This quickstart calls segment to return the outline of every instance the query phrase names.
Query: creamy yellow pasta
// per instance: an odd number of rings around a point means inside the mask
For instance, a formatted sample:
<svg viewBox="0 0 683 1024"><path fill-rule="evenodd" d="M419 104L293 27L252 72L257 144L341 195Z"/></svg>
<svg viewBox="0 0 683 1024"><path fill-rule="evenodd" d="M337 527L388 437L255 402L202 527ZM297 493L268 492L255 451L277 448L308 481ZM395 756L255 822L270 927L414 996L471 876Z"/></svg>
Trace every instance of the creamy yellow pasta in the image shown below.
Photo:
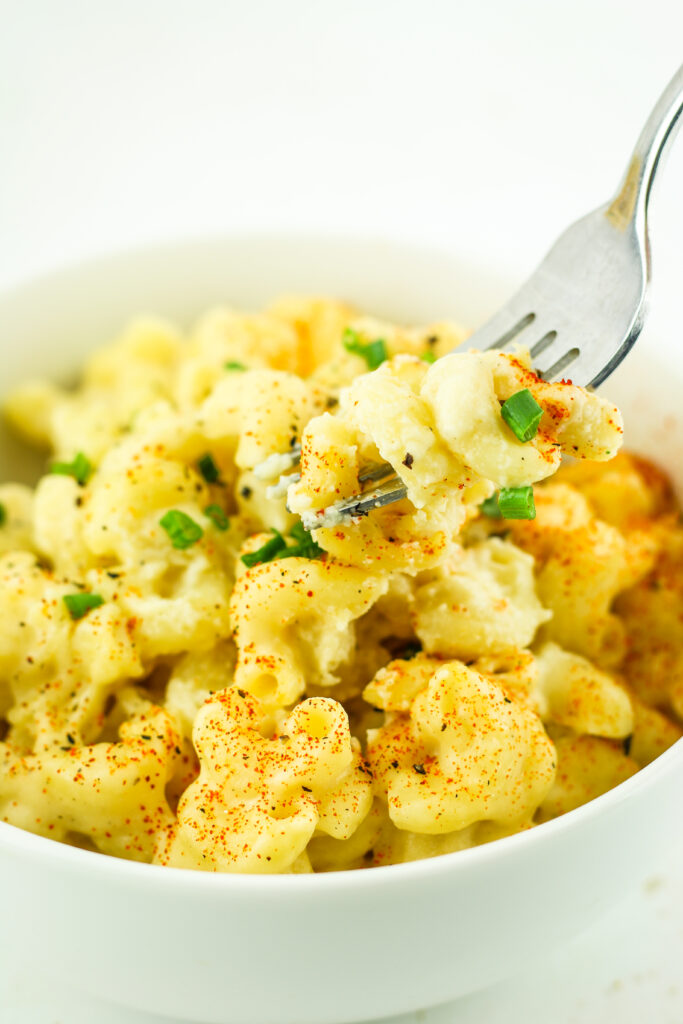
<svg viewBox="0 0 683 1024"><path fill-rule="evenodd" d="M0 491L0 820L53 839L120 857L207 871L308 872L370 867L453 852L538 825L603 793L657 757L683 733L683 531L667 478L642 460L621 454L622 419L613 404L568 382L548 384L535 377L527 352L468 352L465 332L450 322L409 329L377 320L329 299L287 298L256 315L223 308L207 312L186 334L160 320L140 320L90 358L74 391L36 378L15 390L4 402L8 424L46 455L46 471L33 489L7 482ZM334 507L360 490L364 468L386 462L407 490L405 499L352 521ZM509 412L521 393L535 418L529 433ZM299 468L285 455L302 447Z"/></svg>

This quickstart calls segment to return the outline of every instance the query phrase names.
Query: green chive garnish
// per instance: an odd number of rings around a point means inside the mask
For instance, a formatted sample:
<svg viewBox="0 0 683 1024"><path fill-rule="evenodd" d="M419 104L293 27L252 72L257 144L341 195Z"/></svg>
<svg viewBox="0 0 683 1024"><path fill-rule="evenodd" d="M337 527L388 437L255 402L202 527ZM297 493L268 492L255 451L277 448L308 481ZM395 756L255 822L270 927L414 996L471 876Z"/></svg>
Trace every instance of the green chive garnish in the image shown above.
<svg viewBox="0 0 683 1024"><path fill-rule="evenodd" d="M532 485L520 487L502 488L498 496L498 504L501 515L506 519L519 519L530 520L536 518L536 512Z"/></svg>
<svg viewBox="0 0 683 1024"><path fill-rule="evenodd" d="M0 503L0 527L4 526L6 522L7 518L7 512L6 508L4 504Z"/></svg>
<svg viewBox="0 0 683 1024"><path fill-rule="evenodd" d="M216 483L219 479L219 469L210 453L207 453L199 459L197 464L200 472L204 479L208 483Z"/></svg>
<svg viewBox="0 0 683 1024"><path fill-rule="evenodd" d="M247 366L241 362L236 360L229 360L224 363L224 367L226 370L244 372L248 370Z"/></svg>
<svg viewBox="0 0 683 1024"><path fill-rule="evenodd" d="M302 522L300 521L294 524L289 532L289 536L301 543L312 542L310 535L310 531L306 529Z"/></svg>
<svg viewBox="0 0 683 1024"><path fill-rule="evenodd" d="M203 535L203 529L190 516L179 510L174 509L167 512L159 521L161 526L167 533L174 548L179 549L185 549L201 539Z"/></svg>
<svg viewBox="0 0 683 1024"><path fill-rule="evenodd" d="M323 554L323 550L312 538L310 532L305 528L301 522L297 522L290 530L290 536L299 543L293 546L289 546L275 557L281 558L290 557L302 557L310 559L314 559Z"/></svg>
<svg viewBox="0 0 683 1024"><path fill-rule="evenodd" d="M437 358L433 352L428 350L424 352L420 355L420 359L425 362L429 364L435 363Z"/></svg>
<svg viewBox="0 0 683 1024"><path fill-rule="evenodd" d="M252 567L256 564L273 560L280 552L286 548L286 543L280 532L273 528L270 529L274 536L269 540L260 548L253 552L241 556L242 562L248 567Z"/></svg>
<svg viewBox="0 0 683 1024"><path fill-rule="evenodd" d="M501 407L501 415L515 435L521 442L527 442L536 436L543 413L543 409L534 398L529 389L523 389L511 396Z"/></svg>
<svg viewBox="0 0 683 1024"><path fill-rule="evenodd" d="M67 608L72 619L77 620L85 616L87 612L104 604L104 598L98 594L88 593L77 593L63 596L63 600Z"/></svg>
<svg viewBox="0 0 683 1024"><path fill-rule="evenodd" d="M204 514L211 520L218 530L225 531L229 528L230 522L227 516L222 508L216 504L209 504L204 509Z"/></svg>
<svg viewBox="0 0 683 1024"><path fill-rule="evenodd" d="M276 529L270 529L274 536L256 551L242 556L242 561L249 567L262 563L282 558L299 557L314 559L324 554L324 550L313 540L310 533L300 521L292 527L289 536L298 543L288 546L282 535Z"/></svg>
<svg viewBox="0 0 683 1024"><path fill-rule="evenodd" d="M502 514L499 505L497 492L481 503L479 507L481 513L490 518L501 518Z"/></svg>
<svg viewBox="0 0 683 1024"><path fill-rule="evenodd" d="M84 486L87 482L91 475L93 470L90 461L84 454L79 452L75 457L72 462L54 462L50 467L50 473L71 476L76 480L79 485Z"/></svg>
<svg viewBox="0 0 683 1024"><path fill-rule="evenodd" d="M342 340L345 349L349 352L357 355L365 360L370 370L374 370L389 358L384 340L380 339L365 343L357 332L350 328L346 328L343 335Z"/></svg>

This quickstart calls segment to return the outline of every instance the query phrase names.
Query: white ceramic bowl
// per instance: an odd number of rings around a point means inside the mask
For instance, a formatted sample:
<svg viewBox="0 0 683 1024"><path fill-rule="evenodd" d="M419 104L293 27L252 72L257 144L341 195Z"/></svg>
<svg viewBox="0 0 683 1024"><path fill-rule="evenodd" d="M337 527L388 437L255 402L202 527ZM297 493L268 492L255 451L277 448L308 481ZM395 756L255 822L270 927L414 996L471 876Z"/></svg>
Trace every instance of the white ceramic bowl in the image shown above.
<svg viewBox="0 0 683 1024"><path fill-rule="evenodd" d="M31 949L40 965L107 999L192 1021L225 1024L327 1024L386 1016L445 1001L489 984L531 962L580 931L656 867L668 849L683 838L680 791L683 780L683 743L679 743L649 767L598 800L532 831L479 848L431 860L361 872L279 877L212 875L134 864L66 847L0 824L0 896L6 937ZM505 289L452 255L361 240L256 237L183 243L114 256L47 276L0 297L0 349L4 388L37 371L60 377L76 369L83 354L118 331L130 315L152 310L184 321L215 301L257 307L279 293L292 290L344 296L373 312L411 321L451 315L475 325L505 297ZM628 436L632 446L659 459L681 481L680 434L671 429L677 418L683 358L671 359L665 378L656 378L646 337L608 388L638 428ZM0 441L0 475L26 475L26 460L6 438Z"/></svg>

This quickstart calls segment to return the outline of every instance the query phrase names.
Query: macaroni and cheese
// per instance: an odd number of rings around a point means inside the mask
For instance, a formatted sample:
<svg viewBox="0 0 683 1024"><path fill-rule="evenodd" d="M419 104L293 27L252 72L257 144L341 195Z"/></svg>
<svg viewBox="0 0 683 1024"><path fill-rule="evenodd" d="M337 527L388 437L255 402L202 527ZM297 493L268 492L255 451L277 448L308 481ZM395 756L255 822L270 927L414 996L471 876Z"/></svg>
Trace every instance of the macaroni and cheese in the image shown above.
<svg viewBox="0 0 683 1024"><path fill-rule="evenodd" d="M466 333L450 322L408 329L370 317L332 300L289 298L256 315L221 308L208 313L186 334L159 320L140 320L88 360L75 390L31 380L6 397L5 415L16 432L46 452L46 471L34 488L0 484L0 820L63 842L123 858L208 871L303 872L366 868L456 851L535 826L601 795L655 758L683 734L683 530L670 484L654 466L621 453L622 417L610 402L567 381L549 384L534 375L528 352L467 351ZM363 471L382 462L405 488L405 498L352 520L335 509L361 490ZM300 466L286 455L301 448Z"/></svg>

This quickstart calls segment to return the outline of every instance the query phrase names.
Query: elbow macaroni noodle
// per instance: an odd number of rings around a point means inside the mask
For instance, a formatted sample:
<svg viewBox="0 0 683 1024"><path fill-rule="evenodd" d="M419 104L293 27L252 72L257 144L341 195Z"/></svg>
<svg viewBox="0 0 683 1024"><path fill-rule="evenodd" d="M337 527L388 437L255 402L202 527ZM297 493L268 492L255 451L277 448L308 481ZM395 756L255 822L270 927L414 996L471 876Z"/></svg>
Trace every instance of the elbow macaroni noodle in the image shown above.
<svg viewBox="0 0 683 1024"><path fill-rule="evenodd" d="M210 311L186 334L158 320L140 320L89 359L75 391L32 380L6 397L5 418L27 442L50 451L50 464L34 489L7 482L0 491L0 820L47 837L114 856L206 871L307 872L364 868L454 852L529 828L583 804L633 775L683 734L683 533L670 484L654 466L618 451L622 434L621 416L611 403L568 382L548 384L534 375L527 352L468 352L463 330L450 323L403 329L326 299L287 298L256 315L225 309ZM388 462L406 486L407 498L351 523L321 513L359 490L362 467ZM535 486L537 516L529 521L489 517L481 506L497 489ZM501 416L501 403L526 388L543 410L537 434L525 443ZM273 492L260 467L301 443L301 474ZM364 355L367 346L380 355L373 370Z"/></svg>

